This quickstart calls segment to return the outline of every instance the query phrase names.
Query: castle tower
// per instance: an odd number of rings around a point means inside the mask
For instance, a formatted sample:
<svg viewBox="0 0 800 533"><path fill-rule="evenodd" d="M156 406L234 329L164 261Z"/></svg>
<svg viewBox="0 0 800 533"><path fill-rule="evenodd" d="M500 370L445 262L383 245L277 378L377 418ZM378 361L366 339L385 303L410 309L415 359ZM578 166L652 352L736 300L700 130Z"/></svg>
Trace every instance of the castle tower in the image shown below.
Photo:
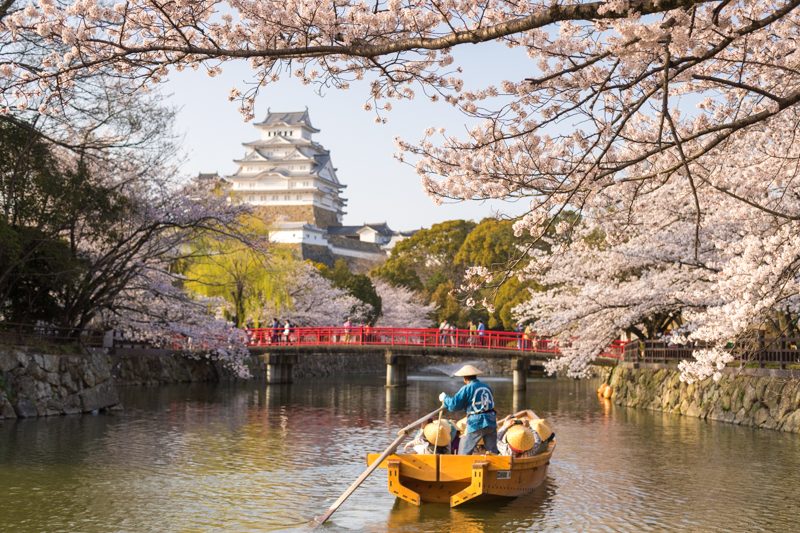
<svg viewBox="0 0 800 533"><path fill-rule="evenodd" d="M304 242L309 238L315 242L317 233L322 234L328 227L341 225L346 201L341 195L345 186L339 182L332 164L329 151L313 140L313 135L320 131L313 127L307 110L296 112L269 112L263 122L254 124L260 134L258 139L243 144L246 150L244 157L234 161L238 166L238 170L226 179L231 183L230 193L236 199L254 206L257 212L270 221L277 231L275 240L285 242ZM316 235L303 236L304 230Z"/></svg>

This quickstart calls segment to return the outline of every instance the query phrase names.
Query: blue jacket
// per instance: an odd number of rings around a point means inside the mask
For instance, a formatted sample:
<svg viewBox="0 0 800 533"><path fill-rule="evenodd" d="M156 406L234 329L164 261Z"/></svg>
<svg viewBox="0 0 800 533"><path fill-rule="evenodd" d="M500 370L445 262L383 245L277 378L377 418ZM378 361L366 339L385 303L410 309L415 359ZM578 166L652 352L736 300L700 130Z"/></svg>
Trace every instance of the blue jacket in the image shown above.
<svg viewBox="0 0 800 533"><path fill-rule="evenodd" d="M476 378L461 388L454 396L445 396L444 404L448 411L465 410L468 416L467 423L467 434L487 427L496 427L496 415L494 411L494 404L493 393L490 387Z"/></svg>

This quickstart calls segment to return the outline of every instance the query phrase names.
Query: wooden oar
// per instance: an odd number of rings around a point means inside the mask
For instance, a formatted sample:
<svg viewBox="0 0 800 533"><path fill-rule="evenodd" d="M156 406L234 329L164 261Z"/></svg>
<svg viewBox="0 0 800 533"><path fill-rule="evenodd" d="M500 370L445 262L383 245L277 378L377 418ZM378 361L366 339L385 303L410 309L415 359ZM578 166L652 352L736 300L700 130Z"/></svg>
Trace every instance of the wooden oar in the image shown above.
<svg viewBox="0 0 800 533"><path fill-rule="evenodd" d="M328 520L331 516L344 502L388 456L392 454L410 431L443 410L444 406L441 407L419 419L398 431L398 436L390 445L350 486L331 506L324 514L319 517L315 518L312 522L314 528L318 527Z"/></svg>

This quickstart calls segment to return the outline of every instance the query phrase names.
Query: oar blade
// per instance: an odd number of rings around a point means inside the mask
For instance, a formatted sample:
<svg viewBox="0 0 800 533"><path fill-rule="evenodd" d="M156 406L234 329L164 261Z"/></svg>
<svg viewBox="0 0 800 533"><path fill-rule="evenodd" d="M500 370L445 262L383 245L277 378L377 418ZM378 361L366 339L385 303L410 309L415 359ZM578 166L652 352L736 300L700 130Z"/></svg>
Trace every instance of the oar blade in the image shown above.
<svg viewBox="0 0 800 533"><path fill-rule="evenodd" d="M443 405L431 413L400 430L397 437L389 446L348 488L331 506L325 513L313 519L309 522L309 526L315 529L319 527L327 521L344 502L379 465L390 455L395 451L410 429L441 412L443 408Z"/></svg>

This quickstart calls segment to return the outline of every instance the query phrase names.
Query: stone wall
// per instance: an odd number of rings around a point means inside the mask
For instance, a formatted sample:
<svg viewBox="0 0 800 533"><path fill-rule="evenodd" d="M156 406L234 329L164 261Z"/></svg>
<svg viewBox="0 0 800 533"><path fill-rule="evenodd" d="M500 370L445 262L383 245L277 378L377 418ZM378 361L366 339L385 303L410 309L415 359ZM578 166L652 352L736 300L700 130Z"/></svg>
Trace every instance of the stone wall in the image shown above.
<svg viewBox="0 0 800 533"><path fill-rule="evenodd" d="M151 385L196 382L211 382L218 381L223 377L227 377L227 373L217 366L204 359L198 360L164 350L128 349L117 349L110 357L112 365L112 374L117 384L124 385Z"/></svg>
<svg viewBox="0 0 800 533"><path fill-rule="evenodd" d="M748 375L744 371L734 370L725 373L717 383L710 378L693 384L681 382L679 370L672 368L631 368L620 366L601 370L602 381L610 387L606 395L617 405L644 408L754 427L779 430L796 433L800 432L800 379L793 377L782 377L771 375Z"/></svg>
<svg viewBox="0 0 800 533"><path fill-rule="evenodd" d="M324 264L330 267L332 267L335 261L335 258L329 248L326 246L310 244L301 244L299 248L298 256L302 259Z"/></svg>
<svg viewBox="0 0 800 533"><path fill-rule="evenodd" d="M131 349L117 349L112 355L98 349L82 354L50 354L24 347L0 347L0 418L34 417L91 412L119 406L117 385L154 385L196 382L215 382L235 379L229 371L219 365L203 359L196 359L165 350ZM263 379L265 369L257 357L248 361L253 377Z"/></svg>
<svg viewBox="0 0 800 533"><path fill-rule="evenodd" d="M40 353L25 348L0 346L0 418L32 417L82 413L111 408L119 404L117 390L111 375L111 366L108 356L99 351L78 355L68 355Z"/></svg>
<svg viewBox="0 0 800 533"><path fill-rule="evenodd" d="M282 206L256 206L253 211L259 216L269 223L282 221L305 222L323 228L340 224L337 219L336 213L318 206L310 205L284 205Z"/></svg>
<svg viewBox="0 0 800 533"><path fill-rule="evenodd" d="M89 412L111 408L119 405L117 386L171 384L175 383L228 381L236 379L225 368L204 359L196 359L165 350L134 348L118 348L111 354L98 350L79 355L65 355L40 353L28 348L0 347L0 418L32 417ZM367 374L386 376L385 349L355 353L322 352L318 353L297 353L292 377L296 380L326 376ZM409 368L410 372L440 374L443 368L450 372L467 363L477 364L488 375L511 376L511 360L503 358L466 358L451 356L409 355ZM266 368L262 356L254 355L247 362L254 380L263 380L266 376Z"/></svg>

